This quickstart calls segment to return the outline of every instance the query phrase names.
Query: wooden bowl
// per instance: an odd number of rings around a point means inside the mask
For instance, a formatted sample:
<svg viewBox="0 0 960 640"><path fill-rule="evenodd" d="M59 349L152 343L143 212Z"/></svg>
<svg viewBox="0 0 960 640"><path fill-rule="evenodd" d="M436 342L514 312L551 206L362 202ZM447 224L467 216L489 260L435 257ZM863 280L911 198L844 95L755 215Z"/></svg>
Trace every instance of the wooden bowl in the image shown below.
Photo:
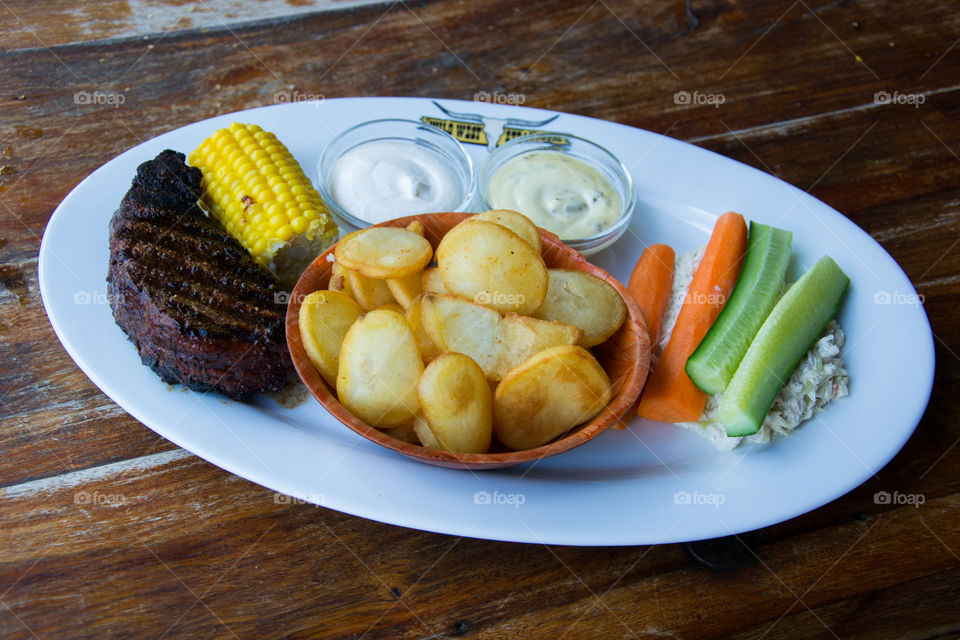
<svg viewBox="0 0 960 640"><path fill-rule="evenodd" d="M528 450L507 450L494 441L502 450L481 454L460 454L433 450L398 440L360 420L339 403L335 389L330 388L310 361L304 350L299 330L298 316L302 300L313 291L327 288L332 265L328 258L333 253L333 246L317 258L303 273L291 294L286 316L286 337L293 363L300 377L315 398L342 423L365 438L405 456L434 465L454 468L493 469L534 461L569 450L586 442L612 425L631 409L639 395L648 374L650 347L646 322L634 299L620 283L606 272L586 261L581 254L562 243L556 235L541 229L543 259L549 268L563 268L584 271L604 279L618 291L627 306L627 319L615 335L591 350L612 380L612 398L609 404L589 422L577 426L547 444ZM471 214L463 213L437 213L402 217L375 226L405 227L415 219L424 223L427 238L435 248L446 232Z"/></svg>

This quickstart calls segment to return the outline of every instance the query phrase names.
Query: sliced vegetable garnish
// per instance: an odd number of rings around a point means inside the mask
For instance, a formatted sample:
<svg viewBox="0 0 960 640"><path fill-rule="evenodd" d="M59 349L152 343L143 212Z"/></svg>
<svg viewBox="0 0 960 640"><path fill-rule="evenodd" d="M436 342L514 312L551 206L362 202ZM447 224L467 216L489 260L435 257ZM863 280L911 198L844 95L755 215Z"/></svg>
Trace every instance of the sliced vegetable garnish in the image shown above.
<svg viewBox="0 0 960 640"><path fill-rule="evenodd" d="M688 422L697 420L703 411L708 395L695 386L685 371L686 362L716 319L739 276L747 244L747 226L741 214L729 212L718 219L679 314L669 341L642 394L638 408L638 415L648 419L666 422Z"/></svg>
<svg viewBox="0 0 960 640"><path fill-rule="evenodd" d="M631 275L628 288L636 300L646 320L651 345L658 345L663 324L663 316L669 302L673 285L675 254L672 248L663 244L652 244L644 250Z"/></svg>
<svg viewBox="0 0 960 640"><path fill-rule="evenodd" d="M824 256L792 286L777 303L753 340L720 401L718 415L729 436L746 436L758 431L784 383L821 334L829 321L836 313L850 280L830 256Z"/></svg>
<svg viewBox="0 0 960 640"><path fill-rule="evenodd" d="M686 372L695 385L709 394L724 391L754 338L777 301L791 256L792 232L751 221L747 251L740 277L728 301L715 322L686 363Z"/></svg>

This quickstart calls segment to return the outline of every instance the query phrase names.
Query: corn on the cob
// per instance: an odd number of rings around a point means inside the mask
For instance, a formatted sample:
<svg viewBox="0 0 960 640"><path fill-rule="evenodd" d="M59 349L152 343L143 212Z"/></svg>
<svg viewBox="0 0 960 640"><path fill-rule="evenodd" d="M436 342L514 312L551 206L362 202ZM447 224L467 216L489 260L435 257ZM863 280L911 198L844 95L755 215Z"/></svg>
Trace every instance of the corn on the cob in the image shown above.
<svg viewBox="0 0 960 640"><path fill-rule="evenodd" d="M272 271L284 286L291 287L311 261L337 239L337 226L312 184L285 146L272 134L255 125L233 123L229 127L216 131L189 155L188 162L202 171L203 202L208 209L254 258L262 266Z"/></svg>

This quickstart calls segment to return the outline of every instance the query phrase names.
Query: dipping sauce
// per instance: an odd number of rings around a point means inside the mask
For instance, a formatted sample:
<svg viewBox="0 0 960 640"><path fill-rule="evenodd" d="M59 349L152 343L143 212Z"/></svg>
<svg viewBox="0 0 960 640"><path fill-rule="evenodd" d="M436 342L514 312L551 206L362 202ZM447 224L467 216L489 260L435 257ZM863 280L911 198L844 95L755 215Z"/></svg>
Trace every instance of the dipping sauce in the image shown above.
<svg viewBox="0 0 960 640"><path fill-rule="evenodd" d="M447 159L435 151L411 141L393 140L376 140L360 144L343 153L336 161L331 175L330 192L340 206L351 214L372 224L407 215L440 211L454 211L460 204L464 194L456 173Z"/></svg>
<svg viewBox="0 0 960 640"><path fill-rule="evenodd" d="M536 151L514 157L503 164L491 177L488 188L487 201L493 209L513 209L526 215L537 225L557 234L561 239L579 239L595 235L610 227L621 214L621 199L611 183L596 169L588 163L560 152L550 151Z"/></svg>

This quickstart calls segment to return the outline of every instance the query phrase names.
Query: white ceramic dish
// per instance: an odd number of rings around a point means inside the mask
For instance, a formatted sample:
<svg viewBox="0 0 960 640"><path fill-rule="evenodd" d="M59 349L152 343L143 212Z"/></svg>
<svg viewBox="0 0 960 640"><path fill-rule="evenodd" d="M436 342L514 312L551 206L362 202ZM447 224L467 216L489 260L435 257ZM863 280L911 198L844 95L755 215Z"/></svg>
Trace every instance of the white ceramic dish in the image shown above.
<svg viewBox="0 0 960 640"><path fill-rule="evenodd" d="M579 545L651 544L710 538L770 525L809 511L850 491L882 468L910 437L926 406L933 380L934 352L929 325L910 282L894 260L862 230L827 205L769 175L694 146L638 129L563 113L546 128L577 133L609 148L632 171L638 205L628 231L615 245L590 259L624 282L644 246L663 241L681 253L705 243L716 216L728 210L794 231L793 277L829 253L853 280L840 316L848 337L845 353L851 377L851 393L789 437L765 446L719 452L697 435L672 426L635 419L626 431L610 430L578 449L537 463L484 473L427 466L394 454L354 434L312 401L287 410L266 396L244 404L168 386L140 362L134 348L113 321L107 300L108 222L133 177L137 165L169 147L187 153L215 129L236 121L253 122L276 133L305 168L315 167L326 142L352 124L381 117L442 116L429 100L409 98L353 98L263 107L195 123L159 136L123 153L87 177L55 210L45 231L38 261L41 292L50 321L69 354L96 385L128 412L161 435L226 470L283 493L366 518L436 532L500 540ZM502 105L443 101L456 111L480 113L495 119L543 119L552 112ZM468 145L475 163L481 164L486 148Z"/></svg>

